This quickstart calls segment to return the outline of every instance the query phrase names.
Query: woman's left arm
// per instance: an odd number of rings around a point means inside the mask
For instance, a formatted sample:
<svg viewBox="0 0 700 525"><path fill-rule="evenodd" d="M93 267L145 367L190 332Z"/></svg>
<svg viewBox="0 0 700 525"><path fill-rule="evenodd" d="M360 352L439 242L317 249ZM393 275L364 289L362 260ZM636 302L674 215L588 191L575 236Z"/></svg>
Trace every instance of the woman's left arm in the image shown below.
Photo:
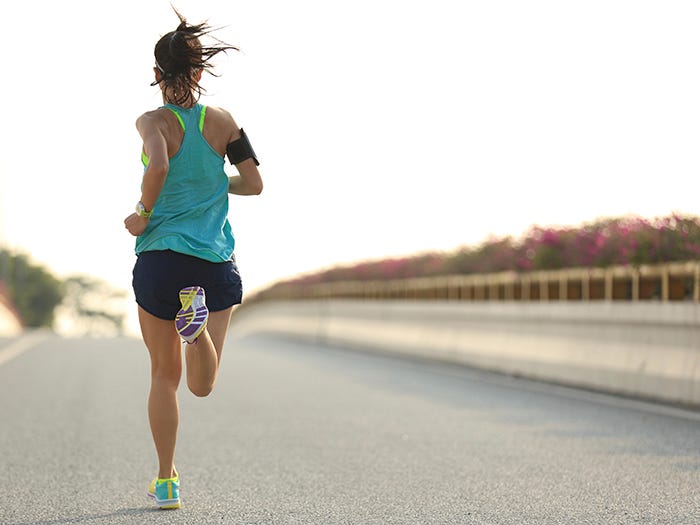
<svg viewBox="0 0 700 525"><path fill-rule="evenodd" d="M239 175L229 176L228 192L232 194L241 195L259 195L263 189L263 181L256 165L253 159L247 159L235 165Z"/></svg>

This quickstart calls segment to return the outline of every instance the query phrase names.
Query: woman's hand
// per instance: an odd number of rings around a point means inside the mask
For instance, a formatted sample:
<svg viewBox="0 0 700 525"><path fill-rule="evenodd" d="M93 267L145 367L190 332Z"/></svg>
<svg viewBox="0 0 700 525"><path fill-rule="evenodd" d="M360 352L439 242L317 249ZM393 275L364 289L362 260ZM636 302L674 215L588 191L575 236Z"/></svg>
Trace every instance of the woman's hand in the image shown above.
<svg viewBox="0 0 700 525"><path fill-rule="evenodd" d="M124 220L125 227L133 236L137 236L141 235L148 225L150 219L140 216L134 212Z"/></svg>

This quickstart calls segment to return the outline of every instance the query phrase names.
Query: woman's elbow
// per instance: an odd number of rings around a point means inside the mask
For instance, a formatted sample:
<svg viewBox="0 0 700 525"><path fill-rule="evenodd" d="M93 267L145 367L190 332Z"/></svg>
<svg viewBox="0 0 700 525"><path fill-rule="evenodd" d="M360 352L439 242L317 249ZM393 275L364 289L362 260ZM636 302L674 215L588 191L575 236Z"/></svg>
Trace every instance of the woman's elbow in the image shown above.
<svg viewBox="0 0 700 525"><path fill-rule="evenodd" d="M252 185L251 190L253 195L259 195L262 193L263 189L263 182L261 178L258 178Z"/></svg>
<svg viewBox="0 0 700 525"><path fill-rule="evenodd" d="M159 161L157 160L152 160L147 166L145 174L153 177L157 179L164 179L167 175L169 168L169 164L168 159Z"/></svg>

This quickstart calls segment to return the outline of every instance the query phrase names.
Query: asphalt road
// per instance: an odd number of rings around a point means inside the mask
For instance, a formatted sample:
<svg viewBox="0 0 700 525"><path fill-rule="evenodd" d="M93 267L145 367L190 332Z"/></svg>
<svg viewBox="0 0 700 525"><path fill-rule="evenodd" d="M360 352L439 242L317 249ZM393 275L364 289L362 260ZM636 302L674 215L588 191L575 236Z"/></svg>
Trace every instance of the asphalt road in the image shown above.
<svg viewBox="0 0 700 525"><path fill-rule="evenodd" d="M13 340L0 340L0 524L31 525L88 524L556 524L700 524L700 414L469 370L461 367L312 346L277 339L255 338L229 340L216 390L208 399L197 399L181 385L181 430L177 453L183 508L176 511L154 511L144 492L157 467L147 422L148 358L140 339L67 339L47 336L23 347Z"/></svg>

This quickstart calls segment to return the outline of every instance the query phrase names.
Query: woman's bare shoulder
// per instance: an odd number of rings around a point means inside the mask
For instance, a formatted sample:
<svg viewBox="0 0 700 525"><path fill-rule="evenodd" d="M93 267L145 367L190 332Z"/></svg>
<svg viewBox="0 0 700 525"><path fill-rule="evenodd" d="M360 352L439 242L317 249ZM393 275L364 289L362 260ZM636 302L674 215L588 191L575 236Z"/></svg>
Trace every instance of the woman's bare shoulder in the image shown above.
<svg viewBox="0 0 700 525"><path fill-rule="evenodd" d="M230 112L223 108L219 107L211 106L207 106L207 115L211 115L215 116L215 118L219 119L223 122L231 124L235 124L235 121L233 117Z"/></svg>
<svg viewBox="0 0 700 525"><path fill-rule="evenodd" d="M210 119L216 128L228 136L232 140L240 136L239 128L230 112L223 108L210 106L207 109L207 118Z"/></svg>
<svg viewBox="0 0 700 525"><path fill-rule="evenodd" d="M151 110L147 111L139 116L136 120L136 127L140 129L145 126L151 126L156 125L160 123L165 122L167 110L164 110L164 108L157 108L159 109Z"/></svg>

